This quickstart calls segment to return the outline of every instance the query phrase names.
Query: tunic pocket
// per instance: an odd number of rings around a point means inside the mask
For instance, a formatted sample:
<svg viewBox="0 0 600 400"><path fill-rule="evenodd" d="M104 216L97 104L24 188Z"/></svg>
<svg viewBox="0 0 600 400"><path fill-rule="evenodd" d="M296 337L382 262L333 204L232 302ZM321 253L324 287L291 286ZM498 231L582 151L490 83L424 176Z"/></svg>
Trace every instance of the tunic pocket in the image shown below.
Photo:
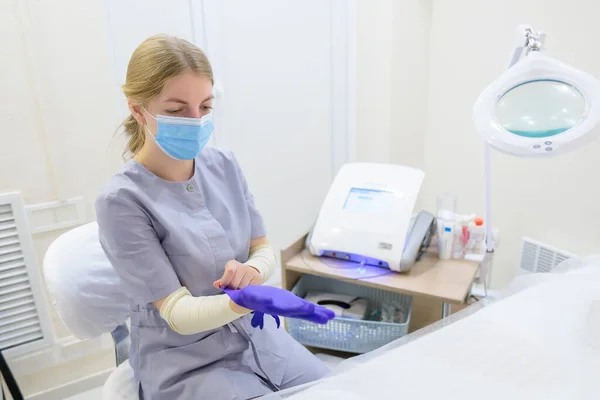
<svg viewBox="0 0 600 400"><path fill-rule="evenodd" d="M163 400L180 399L222 399L226 400L243 399L264 395L270 392L249 369L243 365L241 352L228 346L231 333L224 327L211 332L191 343L186 343L187 336L171 337L167 345L155 346L159 339L169 333L161 328L143 328L142 335L147 346L142 350L141 365L141 382L144 393L148 393L147 398Z"/></svg>
<svg viewBox="0 0 600 400"><path fill-rule="evenodd" d="M205 366L216 363L225 356L225 346L222 329L218 329L203 336L193 335L187 336L175 334L169 327L145 327L140 329L141 346L140 351L140 378L144 391L155 393L166 393L190 375L201 370Z"/></svg>

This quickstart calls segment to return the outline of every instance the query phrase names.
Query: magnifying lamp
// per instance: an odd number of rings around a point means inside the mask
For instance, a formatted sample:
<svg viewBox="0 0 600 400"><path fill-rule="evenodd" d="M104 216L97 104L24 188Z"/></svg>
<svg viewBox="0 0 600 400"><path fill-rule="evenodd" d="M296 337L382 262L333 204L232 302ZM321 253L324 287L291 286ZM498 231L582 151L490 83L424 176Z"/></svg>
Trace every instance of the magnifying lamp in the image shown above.
<svg viewBox="0 0 600 400"><path fill-rule="evenodd" d="M600 82L597 78L541 53L546 35L541 32L535 32L531 27L523 25L517 28L516 47L507 70L481 93L473 108L473 121L477 132L484 141L485 211L487 262L483 263L481 274L485 284L491 263L491 254L494 250L492 231L490 199L490 148L519 157L551 157L567 153L588 143L600 135Z"/></svg>

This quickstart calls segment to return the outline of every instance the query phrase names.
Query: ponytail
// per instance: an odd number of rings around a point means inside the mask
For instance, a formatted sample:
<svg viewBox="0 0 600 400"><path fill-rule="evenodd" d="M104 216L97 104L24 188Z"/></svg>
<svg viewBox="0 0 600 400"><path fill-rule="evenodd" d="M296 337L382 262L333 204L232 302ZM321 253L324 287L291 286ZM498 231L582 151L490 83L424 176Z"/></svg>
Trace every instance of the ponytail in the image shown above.
<svg viewBox="0 0 600 400"><path fill-rule="evenodd" d="M126 149L123 154L124 158L127 153L134 155L142 148L145 142L145 136L144 127L138 123L138 121L131 115L129 115L122 124L123 129L127 139Z"/></svg>

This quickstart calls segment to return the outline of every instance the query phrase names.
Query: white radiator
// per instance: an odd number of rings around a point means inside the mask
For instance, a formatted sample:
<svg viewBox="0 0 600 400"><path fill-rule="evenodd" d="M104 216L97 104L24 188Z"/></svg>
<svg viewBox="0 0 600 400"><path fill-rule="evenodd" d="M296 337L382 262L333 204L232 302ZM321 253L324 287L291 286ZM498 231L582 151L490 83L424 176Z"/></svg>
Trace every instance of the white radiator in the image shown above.
<svg viewBox="0 0 600 400"><path fill-rule="evenodd" d="M17 356L37 349L51 343L52 339L51 322L43 290L41 274L36 262L32 239L22 198L19 192L0 194L0 349L9 357Z"/></svg>
<svg viewBox="0 0 600 400"><path fill-rule="evenodd" d="M552 271L557 265L566 260L575 257L575 255L568 252L540 242L527 237L523 237L520 260L520 267L519 274L530 273L543 273Z"/></svg>

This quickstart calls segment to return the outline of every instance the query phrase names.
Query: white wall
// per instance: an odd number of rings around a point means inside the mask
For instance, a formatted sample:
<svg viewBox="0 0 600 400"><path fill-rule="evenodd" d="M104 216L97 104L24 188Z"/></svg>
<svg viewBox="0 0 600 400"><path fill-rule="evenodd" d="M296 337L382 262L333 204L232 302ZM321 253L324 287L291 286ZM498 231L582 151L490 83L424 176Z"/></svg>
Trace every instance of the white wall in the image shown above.
<svg viewBox="0 0 600 400"><path fill-rule="evenodd" d="M560 0L547 1L413 0L401 1L375 0L357 3L357 160L363 161L391 162L424 168L426 176L417 207L435 211L437 195L448 190L458 195L460 211L483 213L482 145L475 133L471 121L471 108L479 93L504 70L511 54L516 26L524 22L548 32L546 53L600 77L600 56L590 49L590 38L600 35L595 16L600 10L600 4L587 0L578 0L567 6ZM600 141L568 156L547 160L527 160L507 156L494 152L492 164L494 226L500 230L501 243L497 251L492 285L501 286L511 279L517 266L521 237L526 235L569 251L582 254L597 252L600 235L595 227L594 214L600 189L594 182L593 173L600 174L600 166L594 158L600 148Z"/></svg>
<svg viewBox="0 0 600 400"><path fill-rule="evenodd" d="M335 128L340 119L346 116L344 112L335 113L344 98L339 95L340 91L332 77L338 73L343 76L343 69L333 62L332 48L344 48L346 36L341 35L342 40L336 42L332 20L345 16L332 6L332 2L319 0L282 2L278 0L263 0L256 2L233 0L226 1L220 0L221 10L213 16L206 14L206 19L217 18L220 46L217 56L220 60L224 94L220 105L216 99L216 107L225 113L223 120L215 121L215 137L217 146L233 150L241 164L269 232L269 239L275 249L281 249L296 241L311 228L333 177L332 169ZM312 29L305 29L308 20Z"/></svg>
<svg viewBox="0 0 600 400"><path fill-rule="evenodd" d="M425 134L428 122L427 118L428 114L427 107L428 103L430 39L432 0L405 0L393 2L393 36L391 94L391 155L393 162L416 167L424 168L424 156Z"/></svg>
<svg viewBox="0 0 600 400"><path fill-rule="evenodd" d="M391 113L392 89L393 21L393 0L376 0L362 1L356 1L357 8L356 37L356 88L357 92L356 103L356 161L385 162L391 162Z"/></svg>
<svg viewBox="0 0 600 400"><path fill-rule="evenodd" d="M435 210L435 196L447 190L458 195L460 211L483 213L482 145L476 136L471 121L472 106L480 92L506 68L512 49L516 26L524 22L547 32L547 54L600 77L600 56L593 44L593 38L600 37L600 3L590 0L526 0L483 1L479 0L436 0L433 4L431 39L428 125L425 143L425 164L426 178L422 192L423 206ZM588 147L560 158L544 160L514 158L494 152L492 163L493 223L500 229L501 243L496 254L492 285L502 285L513 276L517 263L521 236L526 235L572 252L582 254L600 251L599 209L600 140Z"/></svg>
<svg viewBox="0 0 600 400"><path fill-rule="evenodd" d="M0 153L0 193L15 190L21 191L27 204L39 203L83 195L87 202L87 218L94 221L93 202L100 187L120 164L120 142L112 135L119 123L115 118L117 106L105 26L106 18L102 1L61 0L60 4L30 0L2 0L0 4L0 26L2 41L0 48L0 119L2 123ZM49 349L48 353L10 361L25 393L43 390L33 374L31 379L22 376L34 372L39 367L39 357L46 358L42 364L48 366L48 359L68 358L58 344L55 349ZM61 231L33 236L39 268L46 248ZM54 313L54 331L58 338L65 338L68 334ZM54 384L63 383L56 375Z"/></svg>
<svg viewBox="0 0 600 400"><path fill-rule="evenodd" d="M424 146L427 121L429 38L431 23L431 0L371 0L357 1L356 66L357 103L356 144L358 161L383 162L391 162L420 167L424 166Z"/></svg>
<svg viewBox="0 0 600 400"><path fill-rule="evenodd" d="M119 155L120 142L112 135L119 123L115 118L116 103L105 27L106 23L102 1L62 1L61 8L49 3L26 0L8 0L0 3L3 33L0 107L3 123L2 136L4 145L0 147L0 192L19 190L28 204L57 200L82 195L87 199L87 220L94 220L93 202L100 186L120 164ZM61 232L34 237L40 265L48 243ZM61 16L66 9L70 10L68 19Z"/></svg>

